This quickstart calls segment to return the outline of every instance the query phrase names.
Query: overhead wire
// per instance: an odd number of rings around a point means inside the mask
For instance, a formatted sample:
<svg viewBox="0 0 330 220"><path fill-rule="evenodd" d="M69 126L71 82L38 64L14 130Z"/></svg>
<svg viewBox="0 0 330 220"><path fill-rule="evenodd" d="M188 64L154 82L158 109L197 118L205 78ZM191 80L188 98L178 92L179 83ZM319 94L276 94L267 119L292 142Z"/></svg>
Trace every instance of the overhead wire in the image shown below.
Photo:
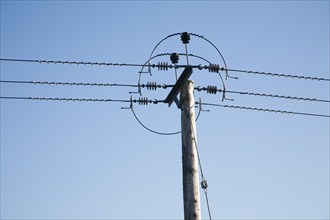
<svg viewBox="0 0 330 220"><path fill-rule="evenodd" d="M0 57L0 61L17 62L28 62L32 63L49 64L58 64L79 65L84 65L84 66L88 65L97 66L105 66L134 67L145 67L156 68L164 70L164 68L168 69L169 68L184 68L188 65L170 65L166 63L166 66L164 66L164 63L152 64L142 64L122 63L102 62L96 62L76 61L71 61L51 60L45 60L21 59L1 58ZM192 68L200 68L200 65L193 65Z"/></svg>
<svg viewBox="0 0 330 220"><path fill-rule="evenodd" d="M208 190L207 192L208 185L203 173L201 161L200 157L197 143L195 133L193 128L192 131L194 136L193 140L194 139L195 146L198 160L198 162L200 169L200 173L202 178L201 185L204 192L205 197L207 205L209 218L210 220L212 219L208 196Z"/></svg>
<svg viewBox="0 0 330 220"><path fill-rule="evenodd" d="M310 116L321 117L325 117L330 118L330 115L319 114L300 112L291 111L281 110L270 109L251 107L241 106L231 105L227 105L208 103L199 103L202 105L218 107L229 108L244 110L259 111L277 113L286 114L301 115ZM195 103L198 104L198 102Z"/></svg>
<svg viewBox="0 0 330 220"><path fill-rule="evenodd" d="M137 116L133 108L133 103L137 103L141 105L145 105L149 103L157 104L165 101L161 100L150 100L143 98L126 100L112 99L102 99L82 98L69 98L39 97L29 97L9 96L1 96L0 99L4 99L23 100L44 101L62 101L83 102L116 102L127 103L131 103L131 104L130 108L133 114L133 115L140 125L147 130L153 133L161 135L175 135L181 133L181 129L180 131L172 132L160 132L149 128L141 122ZM200 115L195 119L198 120L199 116Z"/></svg>
<svg viewBox="0 0 330 220"><path fill-rule="evenodd" d="M114 86L123 87L138 87L138 85L123 84L119 84L101 83L91 83L73 82L58 82L40 81L11 81L1 80L0 83L9 83L26 84L45 85L53 85L58 86L56 85L69 86L91 86L110 87L116 87Z"/></svg>
<svg viewBox="0 0 330 220"><path fill-rule="evenodd" d="M320 102L325 102L330 103L330 100L319 99L315 98L299 97L292 96L280 95L273 94L259 93L251 92L233 91L228 90L225 92L229 93L233 93L243 95L258 96L265 97L276 98L285 99L289 99L303 101Z"/></svg>
<svg viewBox="0 0 330 220"><path fill-rule="evenodd" d="M67 98L49 97L27 97L1 96L0 99L11 99L28 100L47 101L61 101L86 102L130 102L130 100L123 100L105 99L101 99L83 98Z"/></svg>
<svg viewBox="0 0 330 220"><path fill-rule="evenodd" d="M103 99L83 98L68 98L48 97L28 97L10 96L1 96L0 99L11 99L22 100L51 101L63 101L82 102L113 102L128 103L132 102L137 103L141 105L154 104L162 103L165 101L163 100L153 100L145 98L141 98L132 100L112 99Z"/></svg>
<svg viewBox="0 0 330 220"><path fill-rule="evenodd" d="M128 84L106 83L93 83L71 82L60 82L38 81L18 81L0 80L0 83L9 83L24 84L47 85L53 85L58 86L56 85L69 86L88 86L111 87L138 87L150 89L151 88L162 88L164 89L175 86L174 85L160 84L156 84L154 81L152 85L149 81L147 84L133 85L135 84ZM214 93L218 92L238 94L242 95L257 96L273 98L285 99L289 99L303 101L319 102L323 102L330 103L330 100L306 97L300 97L284 95L272 94L241 91L239 91L218 89L214 86L203 87L197 86L194 90L201 91L205 91L209 93Z"/></svg>
<svg viewBox="0 0 330 220"><path fill-rule="evenodd" d="M137 67L164 68L164 64L136 64L122 63L100 62L95 62L73 61L63 61L57 60L59 61L51 60L42 60L22 59L0 58L0 61L26 62L38 63L57 64L83 65L87 65L108 66L118 66ZM284 74L265 72L246 70L235 69L225 68L221 67L223 68L219 68L219 70L229 72L227 71L244 73L258 75L272 76L288 78L297 79L313 80L322 81L330 81L330 78L315 77L302 75ZM200 69L210 68L208 67L204 67L201 65L193 65L190 67ZM175 68L184 68L188 65L175 65ZM168 65L165 67L170 68L174 68L174 65Z"/></svg>
<svg viewBox="0 0 330 220"><path fill-rule="evenodd" d="M284 95L273 94L261 93L252 92L240 91L229 90L217 89L217 87L215 86L211 86L203 87L197 86L199 87L195 87L195 90L200 91L205 91L208 93L212 94L216 94L217 92L224 93L230 93L243 95L256 96L272 98L287 99L303 101L319 102L323 102L330 103L330 100L320 99L316 98L304 97L300 97Z"/></svg>
<svg viewBox="0 0 330 220"><path fill-rule="evenodd" d="M199 152L198 146L196 138L195 127L192 127L191 130L193 137L192 139L194 140L195 148L197 156L198 164L202 180L201 182L201 186L204 192L205 197L207 205L209 217L210 220L212 220L211 216L211 212L208 197L208 193L207 189L208 185L206 179L205 179L203 171L200 157ZM188 108L185 109L187 110L185 111L190 112ZM200 102L196 102L195 104L200 104Z"/></svg>
<svg viewBox="0 0 330 220"><path fill-rule="evenodd" d="M12 81L6 80L0 80L0 83L28 84L41 85L50 85L59 86L57 85L66 86L90 86L109 87L138 87L150 89L155 90L155 88L161 88L166 89L170 87L173 87L173 85L159 84L154 83L156 82L148 82L145 84L136 85L132 84L127 84L107 83L92 83L72 82L60 82L40 81L18 81L10 80Z"/></svg>
<svg viewBox="0 0 330 220"><path fill-rule="evenodd" d="M60 64L79 65L89 65L108 66L134 66L134 67L138 66L142 66L144 65L136 64L119 63L103 62L93 62L75 61L69 61L51 60L25 59L17 59L5 58L1 58L0 61L20 62L22 62L38 63L55 64Z"/></svg>
<svg viewBox="0 0 330 220"><path fill-rule="evenodd" d="M103 99L81 98L69 98L47 97L29 97L9 96L1 96L0 99L6 99L27 100L48 101L60 101L93 102L124 102L128 103L133 101L129 100L109 99ZM245 110L259 111L277 113L287 114L302 115L308 116L325 117L329 118L330 116L330 115L319 114L300 112L282 110L278 110L261 108L249 107L244 106L226 105L209 103L199 102L195 102L196 105L200 104L201 105L218 107L231 108ZM155 100L153 100L145 98L141 98L137 99L134 99L133 102L141 105L154 104L163 103L166 101L162 100L153 99Z"/></svg>
<svg viewBox="0 0 330 220"><path fill-rule="evenodd" d="M98 83L86 83L64 82L32 81L3 81L2 79L1 83L21 83L46 85L81 86L111 86L138 87L142 88L147 87L147 89L164 88L173 87L173 85L159 84L154 83L152 84L150 83L138 85L126 84L120 84ZM210 86L206 87L195 87L195 90L200 91L207 91L208 93L225 92L238 94L243 95L247 95L267 97L285 99L298 100L316 102L323 102L330 103L330 100L319 99L315 98L298 97L281 95L270 94L249 92L236 91L216 89L216 86ZM201 111L201 106L204 105L215 106L229 108L257 111L271 112L276 113L291 114L322 117L330 117L329 115L309 113L290 111L261 108L248 107L244 106L226 105L206 103L196 102L196 105L200 105L200 110L196 119L198 119ZM2 99L18 99L48 101L68 101L91 102L130 102L130 100L101 99L69 98L62 98L28 97L0 97ZM146 98L140 98L137 100L132 100L140 104L145 104L152 103L156 104L163 101L154 100L150 100ZM170 132L176 134L179 132ZM136 116L136 114L132 113Z"/></svg>
<svg viewBox="0 0 330 220"><path fill-rule="evenodd" d="M299 75L283 74L267 72L253 71L248 70L230 69L226 69L222 68L221 70L225 70L233 72L237 72L250 74L259 75L272 76L288 78L297 79L313 80L322 81L330 81L330 79L328 78L315 77L309 76Z"/></svg>

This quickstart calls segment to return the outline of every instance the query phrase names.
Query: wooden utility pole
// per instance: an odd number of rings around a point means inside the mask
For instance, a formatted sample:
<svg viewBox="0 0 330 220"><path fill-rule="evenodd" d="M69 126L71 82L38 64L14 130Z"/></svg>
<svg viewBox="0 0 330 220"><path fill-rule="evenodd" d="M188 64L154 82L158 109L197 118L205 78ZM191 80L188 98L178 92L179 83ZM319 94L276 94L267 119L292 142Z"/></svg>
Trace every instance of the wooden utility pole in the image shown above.
<svg viewBox="0 0 330 220"><path fill-rule="evenodd" d="M184 211L184 220L200 220L201 218L199 185L198 166L198 161L196 133L195 115L194 86L194 81L188 80L192 73L192 67L188 65L184 70L168 95L164 102L170 106L174 101L181 110L181 123L182 145L182 156L183 178L183 189ZM178 100L177 96L180 92L180 100Z"/></svg>
<svg viewBox="0 0 330 220"><path fill-rule="evenodd" d="M199 187L198 164L198 158L196 146L196 135L195 112L195 104L193 92L194 92L194 85L193 81L187 80L182 85L180 94L181 114L182 145L182 155L183 177L183 189L184 211L184 220L201 220L200 198Z"/></svg>

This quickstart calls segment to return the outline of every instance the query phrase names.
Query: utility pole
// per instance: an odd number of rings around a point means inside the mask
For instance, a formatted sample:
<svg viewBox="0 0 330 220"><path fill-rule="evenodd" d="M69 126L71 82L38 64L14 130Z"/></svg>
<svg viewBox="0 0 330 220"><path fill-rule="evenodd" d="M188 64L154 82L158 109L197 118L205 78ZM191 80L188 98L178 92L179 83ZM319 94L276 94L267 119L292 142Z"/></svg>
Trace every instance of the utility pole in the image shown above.
<svg viewBox="0 0 330 220"><path fill-rule="evenodd" d="M175 102L178 108L181 109L181 124L182 146L183 189L184 213L184 220L201 220L201 215L199 185L198 166L199 164L197 148L195 116L194 86L193 81L189 80L193 70L188 61L188 54L187 45L190 39L189 33L185 32L181 34L181 41L185 44L187 60L187 65L165 100L165 101L170 107L173 102ZM177 53L172 53L170 59L175 66L179 58ZM177 97L180 92L180 99Z"/></svg>
<svg viewBox="0 0 330 220"><path fill-rule="evenodd" d="M194 90L194 84L192 80L188 80L184 82L180 93L181 115L181 120L182 142L182 155L183 177L183 188L184 210L184 220L200 220L201 218L200 198L199 187L198 164L198 157L196 147L196 135L195 112L195 104L193 92Z"/></svg>
<svg viewBox="0 0 330 220"><path fill-rule="evenodd" d="M174 101L181 112L181 124L182 146L182 157L183 179L183 189L184 211L184 220L200 220L201 218L200 198L199 187L198 164L198 158L196 144L196 132L195 115L194 86L194 81L188 80L192 73L192 67L188 65L184 70L168 95L164 102L170 106ZM180 92L180 101L177 97Z"/></svg>

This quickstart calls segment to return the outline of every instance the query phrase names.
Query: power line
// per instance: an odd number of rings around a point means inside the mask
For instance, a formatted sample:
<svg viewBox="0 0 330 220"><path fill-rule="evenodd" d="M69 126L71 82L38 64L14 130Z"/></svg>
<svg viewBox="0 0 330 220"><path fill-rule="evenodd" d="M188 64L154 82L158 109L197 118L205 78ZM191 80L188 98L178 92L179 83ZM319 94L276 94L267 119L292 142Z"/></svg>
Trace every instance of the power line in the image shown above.
<svg viewBox="0 0 330 220"><path fill-rule="evenodd" d="M45 60L41 60L23 59L7 59L1 58L0 61L20 62L22 62L38 63L55 64L60 64L79 65L89 65L108 66L140 66L138 67L145 66L140 64L135 64L117 63L99 62L93 62L75 61L65 61Z"/></svg>
<svg viewBox="0 0 330 220"><path fill-rule="evenodd" d="M52 98L46 97L48 98L42 97L0 97L0 99L6 99L23 100L27 100L48 101L63 101L84 102L116 102L127 103L131 103L131 104L130 108L135 118L140 125L147 130L153 133L161 135L175 135L181 133L181 131L173 132L161 132L153 130L144 125L139 119L133 109L133 103L137 103L140 105L146 105L150 103L157 104L160 102L165 102L161 100L150 100L146 98L133 99L127 100L104 99L95 99L75 98ZM121 108L124 109L126 108Z"/></svg>
<svg viewBox="0 0 330 220"><path fill-rule="evenodd" d="M202 105L219 107L230 108L245 110L259 111L268 112L278 113L287 114L292 114L309 116L324 117L330 118L330 115L317 114L311 113L298 112L281 110L268 109L251 107L242 106L226 105L217 104L207 103L200 103L196 102L196 104L200 104Z"/></svg>
<svg viewBox="0 0 330 220"><path fill-rule="evenodd" d="M250 74L260 75L271 76L281 77L297 79L313 80L322 81L330 81L330 79L328 78L323 78L307 76L299 75L282 74L276 73L267 72L251 71L247 70L229 69L223 69L223 68L220 70L225 70L235 72L245 73Z"/></svg>
<svg viewBox="0 0 330 220"><path fill-rule="evenodd" d="M188 65L173 65L166 62L160 62L157 64L134 64L122 63L100 62L95 62L73 61L68 61L42 60L20 59L15 59L1 58L0 61L26 62L38 63L55 64L83 65L110 66L116 66L139 67L148 67L157 68L160 70L165 71L171 68L184 68ZM232 69L221 67L217 64L210 64L209 66L197 65L191 65L191 67L197 69L201 70L203 69L207 69L211 72L219 73L219 71L228 71L244 73L250 74L261 75L281 77L297 79L313 80L322 81L330 81L330 78L325 78L306 76L300 75L282 74L267 72L263 72L246 70Z"/></svg>
<svg viewBox="0 0 330 220"><path fill-rule="evenodd" d="M156 90L157 88L161 88L166 89L174 85L158 84L155 82L148 82L145 84L135 85L131 84L101 83L93 83L71 82L60 82L38 81L0 81L0 83L4 83L25 84L46 85L50 85L59 86L57 85L66 86L87 86L110 87L133 87L146 88L149 90ZM330 100L318 99L317 98L299 97L283 95L271 94L262 93L248 92L228 90L217 89L217 86L213 86L201 87L199 86L194 89L200 91L205 91L211 94L215 94L218 92L226 93L230 93L244 95L257 96L274 98L287 99L316 102L323 102L330 103Z"/></svg>
<svg viewBox="0 0 330 220"><path fill-rule="evenodd" d="M315 98L300 97L290 96L280 95L272 94L258 93L250 92L232 91L225 91L229 93L234 93L244 95L258 96L274 98L287 99L298 100L303 101L320 102L325 102L330 103L330 100L319 99Z"/></svg>
<svg viewBox="0 0 330 220"><path fill-rule="evenodd" d="M22 84L26 84L45 85L50 85L59 86L57 85L66 86L89 86L108 87L135 87L146 88L149 90L156 90L157 88L161 88L166 89L170 87L173 87L173 85L159 84L155 82L148 82L145 84L136 85L130 84L126 84L106 83L92 83L72 82L59 82L39 81L5 81L1 80L0 83L5 83Z"/></svg>
<svg viewBox="0 0 330 220"><path fill-rule="evenodd" d="M140 99L129 100L107 99L103 99L81 98L61 98L55 97L57 98L51 97L26 97L6 96L2 96L4 97L0 97L0 99L26 100L43 101L61 101L84 102L112 102L137 103L140 105L156 104L161 103L165 103L165 100L159 100L155 99L153 100L143 97L138 98ZM269 112L287 114L292 114L309 116L324 117L330 117L330 115L317 114L311 113L298 112L281 110L268 109L251 107L242 106L226 105L207 103L197 102L194 104L198 105L202 105L219 107L230 108L245 110L246 110ZM177 132L172 132L175 133Z"/></svg>
<svg viewBox="0 0 330 220"><path fill-rule="evenodd" d="M130 100L122 100L104 99L96 99L78 98L63 98L45 97L14 97L10 96L12 97L0 97L0 99L8 99L25 100L29 100L46 101L61 101L86 102L130 102Z"/></svg>
<svg viewBox="0 0 330 220"><path fill-rule="evenodd" d="M212 86L210 85L206 87L199 87L199 86L195 88L197 91L205 91L210 94L216 94L217 92L226 93L230 93L243 95L258 96L272 98L287 99L303 101L319 102L323 102L330 103L330 100L319 99L315 98L303 97L299 97L283 95L271 94L262 93L250 92L240 91L226 90L218 89L217 86Z"/></svg>
<svg viewBox="0 0 330 220"><path fill-rule="evenodd" d="M82 98L68 98L48 97L16 97L12 96L8 97L9 96L5 97L0 97L0 99L6 99L25 100L44 101L63 101L82 102L111 102L130 103L137 103L140 105L156 104L160 103L164 103L164 100L155 100L157 99L152 100L147 98L141 97L138 99L130 100L110 99L102 99Z"/></svg>
<svg viewBox="0 0 330 220"><path fill-rule="evenodd" d="M21 59L13 59L1 58L0 61L17 62L41 63L50 64L59 64L78 65L82 65L103 66L115 66L124 67L122 66L131 67L146 67L157 68L160 70L164 71L173 68L184 68L188 65L175 65L169 64L166 62L158 62L158 64L141 64L121 63L101 62L95 62L75 61L70 61L50 60L41 60ZM201 65L195 65L191 67L194 68L198 68L202 69Z"/></svg>
<svg viewBox="0 0 330 220"><path fill-rule="evenodd" d="M210 220L212 220L210 207L208 197L208 193L207 189L208 187L207 180L205 179L200 158L199 151L197 143L196 136L194 129L193 127L192 129L193 137L195 145L197 156L199 166L202 179L201 184L201 186L204 192L207 205L209 217Z"/></svg>
<svg viewBox="0 0 330 220"><path fill-rule="evenodd" d="M58 86L56 85L69 86L92 86L109 87L117 86L120 87L138 87L138 85L120 84L101 83L90 83L72 82L58 82L40 81L0 81L0 83L7 83L22 84L26 84L45 85L53 85Z"/></svg>

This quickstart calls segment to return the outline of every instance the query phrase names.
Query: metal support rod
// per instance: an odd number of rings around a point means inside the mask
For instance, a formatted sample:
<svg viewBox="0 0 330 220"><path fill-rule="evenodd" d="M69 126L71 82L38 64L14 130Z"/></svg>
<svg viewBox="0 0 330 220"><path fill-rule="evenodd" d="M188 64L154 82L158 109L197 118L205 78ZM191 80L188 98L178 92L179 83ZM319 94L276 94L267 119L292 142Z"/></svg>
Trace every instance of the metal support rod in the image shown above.
<svg viewBox="0 0 330 220"><path fill-rule="evenodd" d="M186 80L181 90L180 96L181 108L181 118L182 140L182 155L183 177L183 189L184 211L184 220L200 220L201 218L200 198L199 187L198 164L198 158L195 144L196 136L195 113L195 105L193 92L194 90L194 85L193 81Z"/></svg>

